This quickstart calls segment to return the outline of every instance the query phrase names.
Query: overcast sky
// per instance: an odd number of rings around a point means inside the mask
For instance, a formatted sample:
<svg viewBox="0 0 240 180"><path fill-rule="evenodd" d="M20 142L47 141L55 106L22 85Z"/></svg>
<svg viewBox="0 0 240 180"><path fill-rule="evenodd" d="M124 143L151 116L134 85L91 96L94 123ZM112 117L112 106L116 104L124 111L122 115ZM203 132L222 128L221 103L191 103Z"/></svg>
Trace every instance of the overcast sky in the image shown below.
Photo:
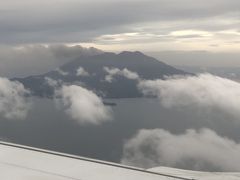
<svg viewBox="0 0 240 180"><path fill-rule="evenodd" d="M0 48L9 48L30 45L42 44L46 45L53 44L58 44L92 46L107 51L138 50L145 52L174 51L209 51L215 53L228 53L231 59L231 53L237 53L240 49L240 0L143 0L90 0L86 1L82 0L11 0L6 1L0 0Z"/></svg>

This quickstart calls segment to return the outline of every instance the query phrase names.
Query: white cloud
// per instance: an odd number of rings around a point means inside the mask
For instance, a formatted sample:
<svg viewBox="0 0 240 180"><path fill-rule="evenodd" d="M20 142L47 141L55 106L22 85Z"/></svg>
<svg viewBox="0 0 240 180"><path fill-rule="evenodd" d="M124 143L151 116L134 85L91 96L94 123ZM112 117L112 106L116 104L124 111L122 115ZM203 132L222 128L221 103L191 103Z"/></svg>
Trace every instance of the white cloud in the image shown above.
<svg viewBox="0 0 240 180"><path fill-rule="evenodd" d="M55 71L59 73L60 75L65 76L69 75L69 73L65 71L61 70L63 69L57 68Z"/></svg>
<svg viewBox="0 0 240 180"><path fill-rule="evenodd" d="M8 119L22 119L26 118L28 110L30 109L30 104L25 95L29 94L29 91L26 90L22 84L18 82L14 82L9 80L5 78L1 78L0 76L0 115Z"/></svg>
<svg viewBox="0 0 240 180"><path fill-rule="evenodd" d="M213 35L211 33L207 31L191 30L181 30L179 31L174 31L170 33L171 36L178 37L191 36L195 36L208 37Z"/></svg>
<svg viewBox="0 0 240 180"><path fill-rule="evenodd" d="M89 76L90 75L89 72L86 71L83 67L79 67L77 70L77 74L75 75L80 76Z"/></svg>
<svg viewBox="0 0 240 180"><path fill-rule="evenodd" d="M56 91L56 95L61 99L57 99L56 102L62 104L65 109L65 112L82 125L89 124L97 125L103 123L103 122L111 120L111 111L110 107L105 106L100 98L94 93L80 86L75 85L65 86L65 84L62 88Z"/></svg>
<svg viewBox="0 0 240 180"><path fill-rule="evenodd" d="M114 80L114 76L122 76L128 79L134 80L138 80L140 79L138 74L135 72L133 72L129 70L126 68L125 68L122 70L121 70L118 68L113 68L106 67L102 68L105 69L103 70L109 74L105 76L105 81L110 82L110 83Z"/></svg>
<svg viewBox="0 0 240 180"><path fill-rule="evenodd" d="M148 168L160 166L167 166L186 169L200 170L227 171L240 171L240 144L237 143L225 137L221 137L213 131L208 129L202 129L198 131L191 129L187 130L184 134L177 135L162 129L155 129L153 130L141 130L131 139L126 142L124 146L124 150L123 154L122 163L129 165L140 166L138 167Z"/></svg>
<svg viewBox="0 0 240 180"><path fill-rule="evenodd" d="M165 80L144 80L139 83L139 89L146 95L153 95L158 97L163 105L168 108L175 107L181 107L192 108L196 107L199 109L210 111L214 109L217 109L234 116L235 117L240 117L240 83L236 82L232 80L215 76L208 74L201 74L196 76L178 77L170 77Z"/></svg>
<svg viewBox="0 0 240 180"><path fill-rule="evenodd" d="M61 80L55 80L51 78L47 77L44 78L46 83L50 86L55 88L59 86L63 83Z"/></svg>

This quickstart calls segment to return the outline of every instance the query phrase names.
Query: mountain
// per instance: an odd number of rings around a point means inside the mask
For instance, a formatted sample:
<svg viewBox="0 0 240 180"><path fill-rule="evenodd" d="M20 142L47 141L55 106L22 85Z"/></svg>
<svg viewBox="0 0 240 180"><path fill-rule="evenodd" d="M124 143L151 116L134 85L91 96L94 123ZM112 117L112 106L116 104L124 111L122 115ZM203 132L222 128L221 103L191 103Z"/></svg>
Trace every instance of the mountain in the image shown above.
<svg viewBox="0 0 240 180"><path fill-rule="evenodd" d="M135 72L139 75L141 79L162 79L166 76L177 75L183 75L190 74L175 68L157 60L157 59L147 56L140 52L132 52L124 51L119 54L111 53L105 53L93 56L85 57L80 57L76 59L69 63L65 64L57 69L49 72L45 74L35 76L31 76L24 78L15 78L14 80L21 82L24 86L32 91L34 95L44 97L51 97L54 92L54 88L47 83L46 78L54 80L61 81L68 84L80 84L85 87L92 90L102 97L111 98L126 98L141 97L142 95L137 88L137 83L136 79L132 78L127 78L115 73L121 71L126 67L125 71L130 72ZM112 76L112 82L105 80L108 73L106 69L112 70L113 75ZM114 70L111 68L119 68Z"/></svg>

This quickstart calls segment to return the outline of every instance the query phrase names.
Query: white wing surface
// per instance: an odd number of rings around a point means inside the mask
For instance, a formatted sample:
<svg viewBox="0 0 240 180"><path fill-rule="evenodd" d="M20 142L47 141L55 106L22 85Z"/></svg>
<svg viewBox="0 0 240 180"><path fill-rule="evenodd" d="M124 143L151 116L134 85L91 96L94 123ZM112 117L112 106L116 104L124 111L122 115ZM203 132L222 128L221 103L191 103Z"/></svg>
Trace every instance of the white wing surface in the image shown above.
<svg viewBox="0 0 240 180"><path fill-rule="evenodd" d="M52 151L48 151L24 146L2 142L0 142L0 179L3 180L159 180L184 179L188 180L188 178L182 178L177 176L173 176L163 173L163 174L156 172L151 172L141 169L130 167L124 166L117 164L74 156L66 154L58 153Z"/></svg>
<svg viewBox="0 0 240 180"><path fill-rule="evenodd" d="M149 169L149 171L161 173L165 173L169 175L176 176L184 177L186 178L198 180L240 180L240 173L221 172L205 172L186 170L179 169L164 167L157 167L155 168Z"/></svg>

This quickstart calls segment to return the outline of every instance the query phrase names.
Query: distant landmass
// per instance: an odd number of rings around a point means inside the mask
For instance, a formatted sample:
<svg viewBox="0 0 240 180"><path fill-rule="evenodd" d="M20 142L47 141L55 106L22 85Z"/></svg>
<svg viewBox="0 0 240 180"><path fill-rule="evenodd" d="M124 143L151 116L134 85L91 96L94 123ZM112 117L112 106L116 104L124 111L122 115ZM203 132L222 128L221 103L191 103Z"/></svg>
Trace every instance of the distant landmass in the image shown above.
<svg viewBox="0 0 240 180"><path fill-rule="evenodd" d="M127 78L123 76L114 76L114 80L110 82L105 79L109 72L105 71L106 67L110 69L116 68L122 70L125 68L130 71L137 73L141 79L162 79L166 76L177 75L183 75L190 74L166 64L152 57L147 56L140 52L131 52L125 51L118 54L112 53L105 53L97 55L86 57L80 57L54 70L44 74L40 75L31 76L23 78L13 78L20 82L27 88L31 90L33 95L43 97L52 97L54 94L54 88L51 84L47 82L47 79L52 81L52 82L56 81L60 82L67 84L80 84L88 89L92 90L100 96L106 98L129 98L140 97L143 95L139 91L137 87L137 81L132 78Z"/></svg>

